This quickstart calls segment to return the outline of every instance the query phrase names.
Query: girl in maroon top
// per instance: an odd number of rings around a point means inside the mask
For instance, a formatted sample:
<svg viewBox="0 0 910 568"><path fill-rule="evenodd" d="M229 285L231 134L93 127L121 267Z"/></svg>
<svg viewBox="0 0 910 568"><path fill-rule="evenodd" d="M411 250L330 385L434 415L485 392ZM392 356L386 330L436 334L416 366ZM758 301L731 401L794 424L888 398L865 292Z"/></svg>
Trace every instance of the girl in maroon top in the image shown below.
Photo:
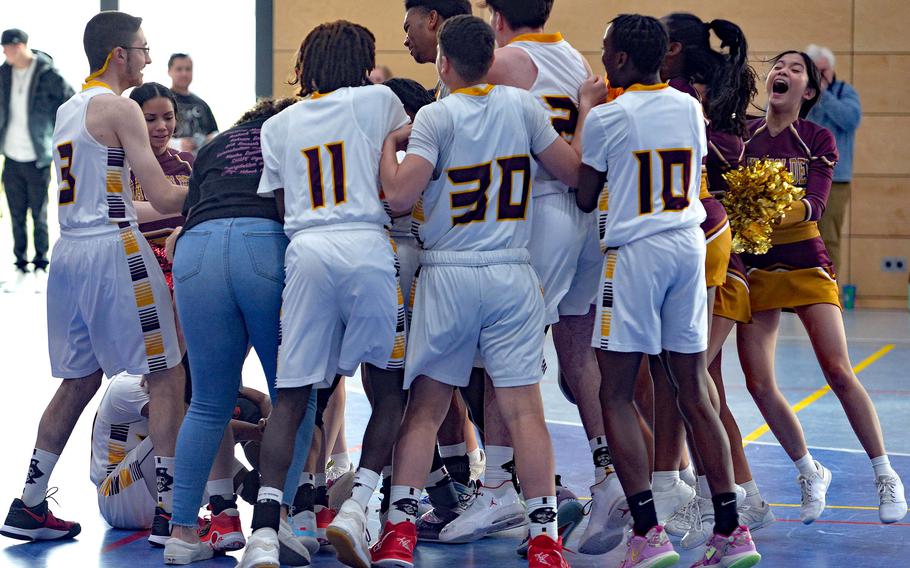
<svg viewBox="0 0 910 568"><path fill-rule="evenodd" d="M805 189L805 197L791 206L772 233L772 249L765 255L743 254L751 289L753 323L738 326L737 344L748 388L768 425L798 469L802 496L801 517L804 523L811 523L824 511L826 492L831 480L831 472L811 457L797 416L778 388L774 373L774 355L781 309L793 309L805 327L828 384L840 401L859 440L871 460L880 500L880 520L886 524L901 520L908 510L901 481L889 464L877 415L869 396L852 371L832 265L816 225L825 208L837 155L834 138L830 131L803 119L820 96L819 74L811 59L805 53L790 51L777 57L765 83L769 98L766 117L749 122L751 137L746 141L746 161L773 159L788 165L794 184Z"/></svg>
<svg viewBox="0 0 910 568"><path fill-rule="evenodd" d="M191 153L178 151L168 146L176 126L176 104L173 93L167 88L157 83L150 82L135 88L130 94L130 98L139 104L145 117L151 146L165 175L175 184L184 186L188 185L194 157ZM157 212L146 199L139 183L131 173L131 186L133 199L138 219L140 232L145 236L157 258L170 288L173 292L173 284L171 272L171 263L167 261L164 251L165 240L175 229L183 224L184 218L179 215L164 215Z"/></svg>

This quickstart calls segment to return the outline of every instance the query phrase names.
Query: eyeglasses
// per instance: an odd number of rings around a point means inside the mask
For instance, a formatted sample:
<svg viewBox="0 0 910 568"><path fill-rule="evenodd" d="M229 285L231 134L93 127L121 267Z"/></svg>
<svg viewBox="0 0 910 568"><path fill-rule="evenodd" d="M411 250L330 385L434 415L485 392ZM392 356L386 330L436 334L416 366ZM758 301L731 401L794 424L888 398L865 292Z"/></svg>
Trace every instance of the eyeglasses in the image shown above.
<svg viewBox="0 0 910 568"><path fill-rule="evenodd" d="M139 50L144 51L147 56L150 52L150 48L148 47L144 47L124 46L118 46L124 49L129 50L133 49L134 50Z"/></svg>

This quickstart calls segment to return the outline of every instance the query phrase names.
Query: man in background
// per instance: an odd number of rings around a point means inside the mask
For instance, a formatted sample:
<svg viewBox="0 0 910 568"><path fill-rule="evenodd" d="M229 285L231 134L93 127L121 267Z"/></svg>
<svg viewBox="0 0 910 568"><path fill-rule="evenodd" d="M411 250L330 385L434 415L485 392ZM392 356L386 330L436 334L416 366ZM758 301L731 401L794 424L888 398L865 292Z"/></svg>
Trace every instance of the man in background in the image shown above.
<svg viewBox="0 0 910 568"><path fill-rule="evenodd" d="M195 153L217 133L218 129L214 116L210 108L204 100L189 91L189 87L193 79L193 62L189 54L175 53L168 60L168 73L172 80L172 90L176 98L178 119L176 129L172 142L175 148L184 151Z"/></svg>
<svg viewBox="0 0 910 568"><path fill-rule="evenodd" d="M13 234L17 284L26 278L30 271L27 255L28 243L26 220L28 210L32 214L34 255L30 263L37 275L45 276L48 264L48 230L46 217L52 155L51 141L58 107L73 95L73 91L54 66L52 58L48 54L28 48L28 35L20 29L10 29L2 32L1 40L5 61L0 68L0 151L5 157L2 179L11 216ZM16 289L14 284L7 291Z"/></svg>
<svg viewBox="0 0 910 568"><path fill-rule="evenodd" d="M850 199L855 133L861 121L862 111L858 94L852 86L837 78L835 72L835 57L830 49L813 44L807 47L806 52L814 61L821 75L821 86L822 92L818 102L808 115L807 119L828 129L834 134L839 155L839 159L834 169L832 186L826 209L818 224L820 232L831 259L837 269L841 268L843 260L841 256L840 243L844 220Z"/></svg>

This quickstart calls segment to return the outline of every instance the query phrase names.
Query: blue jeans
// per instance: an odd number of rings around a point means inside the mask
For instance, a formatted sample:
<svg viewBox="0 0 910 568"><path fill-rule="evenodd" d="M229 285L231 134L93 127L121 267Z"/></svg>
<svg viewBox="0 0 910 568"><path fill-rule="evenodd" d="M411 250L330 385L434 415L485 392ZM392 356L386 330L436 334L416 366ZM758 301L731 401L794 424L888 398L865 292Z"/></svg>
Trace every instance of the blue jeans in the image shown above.
<svg viewBox="0 0 910 568"><path fill-rule="evenodd" d="M186 343L193 383L192 401L180 430L176 448L173 524L195 527L205 485L225 428L232 415L241 381L241 372L250 344L254 347L262 365L273 402L275 398L275 384L279 338L279 317L284 279L284 256L288 241L280 223L262 218L231 218L206 221L185 232L178 241L173 268L175 299ZM317 394L313 391L305 418L297 433L294 456L284 489L284 502L289 505L293 500L312 438Z"/></svg>

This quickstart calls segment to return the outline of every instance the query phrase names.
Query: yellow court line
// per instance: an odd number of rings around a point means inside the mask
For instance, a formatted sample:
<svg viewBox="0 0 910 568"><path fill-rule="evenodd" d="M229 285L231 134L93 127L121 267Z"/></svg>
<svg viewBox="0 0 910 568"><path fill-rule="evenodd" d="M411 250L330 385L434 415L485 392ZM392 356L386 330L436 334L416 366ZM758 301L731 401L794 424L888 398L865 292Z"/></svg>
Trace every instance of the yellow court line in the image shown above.
<svg viewBox="0 0 910 568"><path fill-rule="evenodd" d="M866 506L850 506L830 505L826 505L826 509L836 509L859 510L878 511L880 507ZM795 508L802 506L799 504L792 504L772 503L768 503L772 507L790 507Z"/></svg>
<svg viewBox="0 0 910 568"><path fill-rule="evenodd" d="M858 374L895 348L895 344L888 344L883 347L868 357L853 368L854 373ZM827 394L832 389L827 384L792 406L794 413L799 412ZM743 438L743 447L755 441L770 431L769 424L765 423L753 431Z"/></svg>

